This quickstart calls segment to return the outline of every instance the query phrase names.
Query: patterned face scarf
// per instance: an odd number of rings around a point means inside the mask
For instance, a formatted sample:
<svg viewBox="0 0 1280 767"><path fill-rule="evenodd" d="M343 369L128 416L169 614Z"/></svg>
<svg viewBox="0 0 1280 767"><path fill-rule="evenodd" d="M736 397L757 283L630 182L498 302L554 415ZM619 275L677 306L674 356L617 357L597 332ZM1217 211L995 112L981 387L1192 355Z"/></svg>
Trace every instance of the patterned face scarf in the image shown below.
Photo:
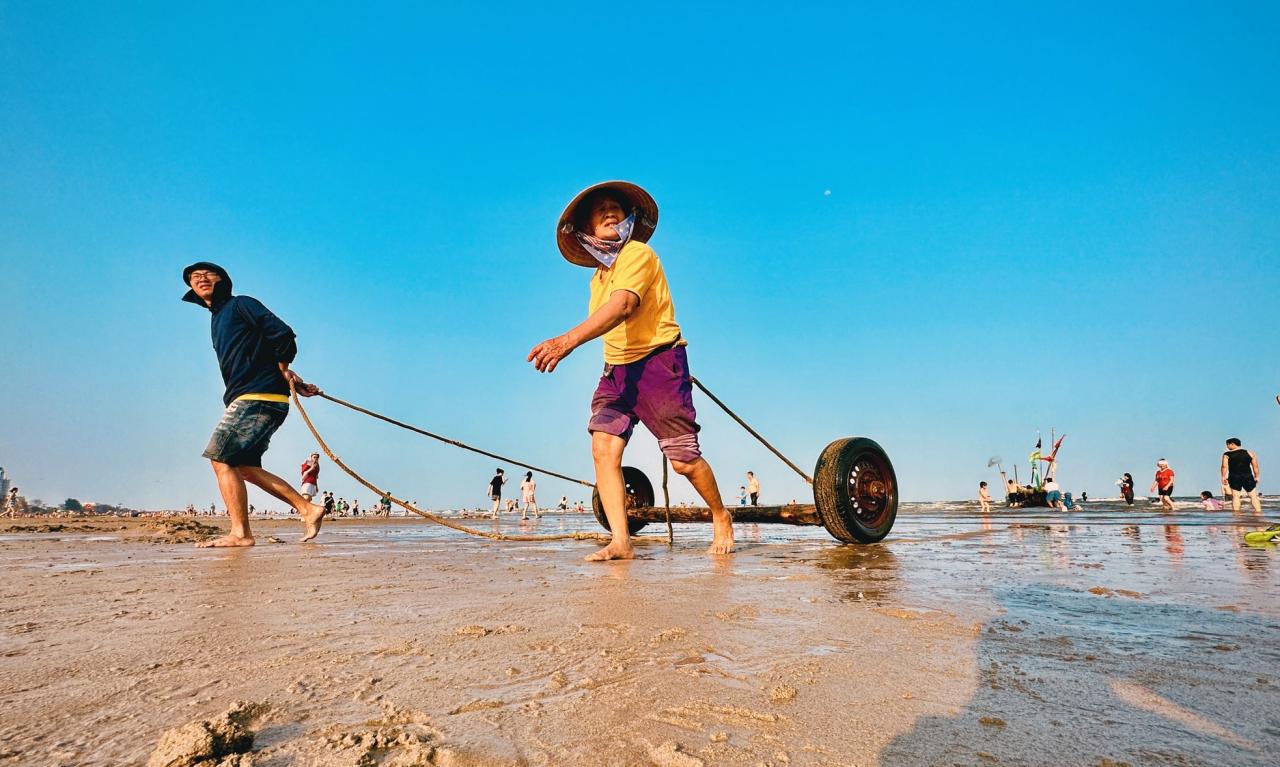
<svg viewBox="0 0 1280 767"><path fill-rule="evenodd" d="M576 237L585 250L606 268L612 267L624 245L630 240L635 221L634 212L614 227L619 235L619 240L603 240L583 232L575 232Z"/></svg>

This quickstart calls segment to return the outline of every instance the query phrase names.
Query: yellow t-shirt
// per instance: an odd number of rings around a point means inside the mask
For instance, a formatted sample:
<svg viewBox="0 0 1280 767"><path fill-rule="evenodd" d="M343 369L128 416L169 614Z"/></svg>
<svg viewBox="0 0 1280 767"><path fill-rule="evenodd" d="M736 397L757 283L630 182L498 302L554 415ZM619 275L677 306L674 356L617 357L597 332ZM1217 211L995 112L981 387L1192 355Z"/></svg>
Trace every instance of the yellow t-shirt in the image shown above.
<svg viewBox="0 0 1280 767"><path fill-rule="evenodd" d="M633 240L624 245L611 269L598 268L591 279L589 313L595 312L608 301L614 291L625 290L633 292L641 302L631 317L603 335L605 363L617 365L625 364L642 358L658 347L669 344L680 336L680 327L677 323L666 277L656 254L648 245Z"/></svg>

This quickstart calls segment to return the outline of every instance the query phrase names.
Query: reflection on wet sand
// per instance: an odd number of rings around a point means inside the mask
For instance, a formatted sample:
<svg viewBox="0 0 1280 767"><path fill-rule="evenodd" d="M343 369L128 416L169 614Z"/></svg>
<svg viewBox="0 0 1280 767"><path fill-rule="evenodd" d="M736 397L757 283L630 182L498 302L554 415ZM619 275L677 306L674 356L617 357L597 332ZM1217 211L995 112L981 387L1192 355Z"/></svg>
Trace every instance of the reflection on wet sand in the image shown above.
<svg viewBox="0 0 1280 767"><path fill-rule="evenodd" d="M829 572L834 582L841 590L841 599L845 601L867 601L882 604L892 600L895 595L899 572L898 561L890 546L879 545L857 547L849 546L832 547L821 550L813 561L820 570Z"/></svg>

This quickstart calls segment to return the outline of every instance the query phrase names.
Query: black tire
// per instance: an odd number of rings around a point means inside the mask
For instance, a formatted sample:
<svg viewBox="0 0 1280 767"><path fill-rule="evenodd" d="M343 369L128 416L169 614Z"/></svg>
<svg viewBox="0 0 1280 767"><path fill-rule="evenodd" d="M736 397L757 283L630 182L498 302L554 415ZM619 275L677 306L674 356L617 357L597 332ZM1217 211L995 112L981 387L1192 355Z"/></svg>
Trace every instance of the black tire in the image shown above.
<svg viewBox="0 0 1280 767"><path fill-rule="evenodd" d="M644 473L635 467L623 466L623 474L626 491L627 508L652 507L655 501L653 486ZM593 489L592 502L592 508L597 521L607 530L611 530L600 499L598 491ZM628 533L633 535L646 526L648 522L628 517Z"/></svg>
<svg viewBox="0 0 1280 767"><path fill-rule="evenodd" d="M817 462L814 473L814 496L817 509L824 526L833 537L845 543L876 543L887 536L895 522L899 494L894 470L884 450L872 439L852 437L834 441L824 449Z"/></svg>

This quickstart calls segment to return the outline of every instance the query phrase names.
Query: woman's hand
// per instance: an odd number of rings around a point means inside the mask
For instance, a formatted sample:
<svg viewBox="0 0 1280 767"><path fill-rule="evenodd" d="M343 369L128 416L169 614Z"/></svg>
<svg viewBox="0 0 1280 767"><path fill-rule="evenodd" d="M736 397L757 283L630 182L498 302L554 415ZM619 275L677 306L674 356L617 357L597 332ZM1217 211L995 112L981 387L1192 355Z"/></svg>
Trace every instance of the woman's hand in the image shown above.
<svg viewBox="0 0 1280 767"><path fill-rule="evenodd" d="M526 360L534 362L535 368L541 372L551 373L559 362L579 346L603 335L629 318L640 305L640 297L629 290L619 289L612 292L608 301L577 326L561 336L545 340L532 349Z"/></svg>
<svg viewBox="0 0 1280 767"><path fill-rule="evenodd" d="M527 357L527 361L532 361L537 371L548 373L553 372L558 363L570 354L576 347L571 341L568 334L555 337L545 340L534 347Z"/></svg>

